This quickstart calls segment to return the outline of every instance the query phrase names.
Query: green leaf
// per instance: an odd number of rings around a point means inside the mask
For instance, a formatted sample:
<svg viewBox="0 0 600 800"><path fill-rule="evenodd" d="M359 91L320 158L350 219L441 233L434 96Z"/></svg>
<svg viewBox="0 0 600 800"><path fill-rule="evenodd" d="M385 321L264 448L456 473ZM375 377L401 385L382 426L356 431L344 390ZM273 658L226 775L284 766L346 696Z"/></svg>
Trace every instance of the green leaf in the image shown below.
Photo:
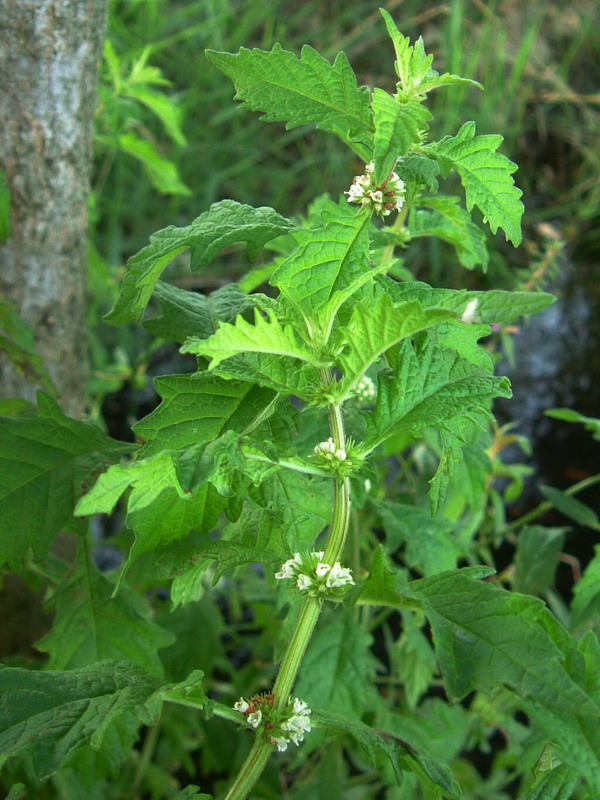
<svg viewBox="0 0 600 800"><path fill-rule="evenodd" d="M167 133L175 143L181 146L185 146L187 141L181 127L181 123L183 114L180 106L175 105L172 98L142 85L137 85L129 83L126 87L124 96L130 97L140 102L150 109L161 122Z"/></svg>
<svg viewBox="0 0 600 800"><path fill-rule="evenodd" d="M56 610L53 626L49 633L36 643L36 648L50 654L48 669L72 670L105 660L128 661L155 675L162 676L162 667L157 651L172 644L175 637L151 622L144 601L125 585L121 585L118 594L113 598L114 585L105 579L85 556L80 558L77 570L59 587L53 600Z"/></svg>
<svg viewBox="0 0 600 800"><path fill-rule="evenodd" d="M579 779L578 773L560 761L558 748L551 744L545 746L534 770L535 784L521 800L569 800Z"/></svg>
<svg viewBox="0 0 600 800"><path fill-rule="evenodd" d="M544 412L547 416L569 422L575 422L584 424L585 428L593 433L595 440L600 441L600 419L587 417L571 409L564 408L562 409L554 409Z"/></svg>
<svg viewBox="0 0 600 800"><path fill-rule="evenodd" d="M281 264L270 280L307 320L314 320L321 310L340 293L346 298L349 292L363 284L366 276L370 274L370 261L368 232L369 214L357 214L355 210L346 206L339 206L334 209L330 207L322 212L324 225L317 228L299 230L293 234L299 245L298 249Z"/></svg>
<svg viewBox="0 0 600 800"><path fill-rule="evenodd" d="M180 196L190 196L193 192L180 179L177 167L173 162L163 157L149 140L143 139L132 133L125 133L115 136L104 136L99 134L95 136L96 141L111 149L115 148L135 158L143 164L154 187L164 194Z"/></svg>
<svg viewBox="0 0 600 800"><path fill-rule="evenodd" d="M567 493L554 488L542 485L539 490L550 503L563 514L580 525L592 528L596 530L600 530L600 525L597 514L588 506Z"/></svg>
<svg viewBox="0 0 600 800"><path fill-rule="evenodd" d="M309 402L315 398L315 389L320 385L321 381L319 370L314 367L289 357L250 352L228 358L216 368L216 372L225 379L230 378L255 384L269 389L286 396L295 396Z"/></svg>
<svg viewBox="0 0 600 800"><path fill-rule="evenodd" d="M410 342L401 344L396 371L383 371L379 374L377 403L374 410L368 415L365 447L371 450L388 437L404 431L418 432L425 427L438 427L454 432L453 427L460 418L469 418L474 413L487 413L490 400L497 396L510 397L510 391L507 379L493 377L458 355L456 351L439 346L432 337L427 337L425 341L415 349Z"/></svg>
<svg viewBox="0 0 600 800"><path fill-rule="evenodd" d="M142 456L147 457L156 455L165 450L179 450L198 443L212 441L230 429L242 434L266 419L270 411L274 411L275 396L273 392L247 383L224 379L204 371L197 376L183 375L164 376L154 379L155 388L162 401L156 409L133 426L134 433L145 441Z"/></svg>
<svg viewBox="0 0 600 800"><path fill-rule="evenodd" d="M193 492L186 491L182 486L178 475L176 454L164 451L155 456L126 465L115 465L102 474L89 493L82 498L76 509L76 517L99 513L111 513L120 497L131 486L127 504L127 524L136 533L136 540L129 558L135 557L147 550L158 549L194 530L204 532L212 528L226 504L207 483Z"/></svg>
<svg viewBox="0 0 600 800"><path fill-rule="evenodd" d="M313 713L312 718L316 725L334 729L350 735L366 753L374 767L378 764L380 754L390 759L398 785L402 785L402 771L414 771L427 788L432 785L443 792L445 797L458 800L461 796L460 788L452 776L447 766L435 761L417 750L404 740L394 734L387 731L374 730L364 723L339 714L320 710Z"/></svg>
<svg viewBox="0 0 600 800"><path fill-rule="evenodd" d="M343 373L343 377L335 391L340 403L353 392L359 380L363 377L370 366L387 350L409 336L453 317L454 313L450 311L439 309L424 310L418 302L407 302L395 306L387 294L379 294L373 302L367 305L360 303L355 304L349 324L341 329L341 334L346 343L344 351L338 358L338 364Z"/></svg>
<svg viewBox="0 0 600 800"><path fill-rule="evenodd" d="M419 208L413 206L409 214L408 231L411 238L434 236L450 244L456 249L456 253L461 264L468 269L472 269L479 265L486 271L489 259L486 244L485 234L472 220L470 214L459 205L459 198L448 196L440 196L435 198L419 198L418 202Z"/></svg>
<svg viewBox="0 0 600 800"><path fill-rule="evenodd" d="M389 34L392 39L396 55L395 69L400 80L397 87L399 92L408 97L425 97L426 93L438 87L455 84L467 84L479 88L483 88L478 82L447 73L440 76L431 66L433 59L433 55L426 55L423 41L421 37L416 41L414 46L410 46L410 39L399 32L390 15L386 10L379 8L383 17Z"/></svg>
<svg viewBox="0 0 600 800"><path fill-rule="evenodd" d="M355 76L344 53L340 52L332 65L307 44L302 48L300 60L291 52L283 50L279 44L275 44L270 52L243 48L236 54L206 50L207 59L234 81L236 92L235 99L243 100L247 109L266 112L261 119L268 121L285 121L287 129L314 123L320 129L334 133L351 146L366 160L372 136L372 124L369 106L369 93L366 87L358 88Z"/></svg>
<svg viewBox="0 0 600 800"><path fill-rule="evenodd" d="M523 699L532 699L548 708L569 713L575 706L581 716L596 720L600 719L600 707L574 680L567 670L566 657L549 635L547 629L549 613L539 599L498 589L491 584L476 581L458 570L410 583L409 588L423 603L423 609L431 625L437 654L448 694L453 699L462 699L469 691L476 690L489 693L500 685L506 686Z"/></svg>
<svg viewBox="0 0 600 800"><path fill-rule="evenodd" d="M253 301L234 284L230 284L208 295L204 295L176 287L158 280L152 296L158 301L163 316L150 318L143 321L142 325L155 336L182 343L189 337L207 338L216 332L219 322L232 322L238 314L242 314L253 308Z"/></svg>
<svg viewBox="0 0 600 800"><path fill-rule="evenodd" d="M542 596L553 583L556 570L559 563L559 556L563 546L566 529L562 528L548 528L540 526L530 526L523 529L519 535L516 557L515 588L517 592Z"/></svg>
<svg viewBox="0 0 600 800"><path fill-rule="evenodd" d="M372 103L375 125L374 148L374 178L377 185L382 184L394 169L398 156L405 156L410 150L412 145L421 142L421 132L426 130L428 121L433 117L427 108L418 102L414 101L407 101L401 102L381 89L375 88L373 92Z"/></svg>
<svg viewBox="0 0 600 800"><path fill-rule="evenodd" d="M158 279L169 263L178 255L189 248L191 252L191 269L195 271L209 264L223 248L239 242L245 242L248 256L253 259L268 241L294 228L292 223L269 208L253 208L228 199L214 204L186 227L169 226L150 236L150 244L128 260L128 270L122 282L119 295L112 310L104 317L108 323L117 324L140 320Z"/></svg>
<svg viewBox="0 0 600 800"><path fill-rule="evenodd" d="M571 605L572 615L571 626L575 631L585 627L594 628L600 636L600 545L596 545L595 550L595 555L588 564L581 579L574 586L574 598Z"/></svg>
<svg viewBox="0 0 600 800"><path fill-rule="evenodd" d="M37 383L48 393L54 397L58 397L58 392L44 365L42 358L36 351L33 330L19 315L16 303L0 295L0 352L4 353L12 363L18 372L29 381Z"/></svg>
<svg viewBox="0 0 600 800"><path fill-rule="evenodd" d="M500 227L505 231L506 239L518 246L521 241L521 218L525 209L520 199L522 192L515 186L511 175L518 167L503 155L496 152L503 140L500 135L475 136L475 122L466 122L455 137L447 136L439 142L427 146L426 151L457 170L466 193L466 204L469 212L476 205L484 215L484 221L488 222L493 233Z"/></svg>
<svg viewBox="0 0 600 800"><path fill-rule="evenodd" d="M417 300L425 307L433 306L451 309L461 316L473 301L478 301L473 312L475 321L489 324L510 322L520 317L541 311L556 301L556 296L541 292L513 292L501 290L473 291L432 288L426 283L410 281L399 283L386 276L378 276L376 280L396 302Z"/></svg>
<svg viewBox="0 0 600 800"><path fill-rule="evenodd" d="M402 543L406 543L406 566L417 569L427 577L456 567L457 561L463 554L462 549L453 533L452 524L446 520L434 518L418 507L388 501L375 503L375 507L382 519L390 552L395 552Z"/></svg>
<svg viewBox="0 0 600 800"><path fill-rule="evenodd" d="M375 671L376 663L370 652L372 636L356 624L353 609L348 609L329 618L314 634L302 663L295 693L308 703L310 707L328 711L342 708L356 719L360 719L368 708L374 704L377 694L372 682Z"/></svg>
<svg viewBox="0 0 600 800"><path fill-rule="evenodd" d="M54 400L40 392L38 396L38 416L0 418L0 504L3 533L0 542L0 564L7 562L15 563L26 556L30 547L36 560L43 560L54 536L63 528L73 523L73 510L85 487L104 468L132 449L131 445L113 440L92 424L75 420L64 415Z"/></svg>
<svg viewBox="0 0 600 800"><path fill-rule="evenodd" d="M390 568L383 548L380 544L374 552L369 577L361 588L356 603L360 605L376 605L400 609L408 608L409 609L420 610L420 602L414 600L408 590L406 581L397 570Z"/></svg>
<svg viewBox="0 0 600 800"><path fill-rule="evenodd" d="M559 748L558 754L562 762L587 781L591 797L600 796L600 725L597 719L585 714L587 708L575 702L566 708L554 701L546 703L537 699L524 702L524 709L535 725L543 730L550 741L554 742ZM600 703L600 644L597 637L590 630L577 644L577 651L572 653L572 647L564 648L566 660L596 703L596 708ZM571 645L571 640L567 636L567 642Z"/></svg>
<svg viewBox="0 0 600 800"><path fill-rule="evenodd" d="M162 683L134 664L115 661L105 661L84 668L67 671L36 671L0 666L0 766L10 758L29 753L34 774L41 780L51 776L67 762L74 752L88 742L96 749L100 749L111 723L125 713L133 713L143 724L154 724L157 710L150 711L147 701Z"/></svg>
<svg viewBox="0 0 600 800"><path fill-rule="evenodd" d="M216 333L207 339L188 338L180 350L184 353L191 353L198 356L204 356L211 359L209 370L213 370L224 360L236 355L248 353L259 353L286 357L305 362L311 365L321 366L316 356L299 338L292 326L280 323L273 312L267 312L266 318L258 309L254 309L254 324L251 324L238 315L234 324L221 323Z"/></svg>

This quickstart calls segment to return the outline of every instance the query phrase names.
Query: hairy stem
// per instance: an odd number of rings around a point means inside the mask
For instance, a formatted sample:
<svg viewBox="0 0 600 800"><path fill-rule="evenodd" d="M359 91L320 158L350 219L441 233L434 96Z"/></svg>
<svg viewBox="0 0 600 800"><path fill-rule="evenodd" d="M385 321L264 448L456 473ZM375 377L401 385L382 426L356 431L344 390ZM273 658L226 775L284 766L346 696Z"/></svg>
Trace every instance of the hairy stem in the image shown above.
<svg viewBox="0 0 600 800"><path fill-rule="evenodd" d="M277 706L281 709L286 705L294 684L304 655L321 611L322 601L318 598L307 598L304 604L281 663L273 691ZM348 529L350 514L350 483L348 478L335 478L332 519L329 538L325 551L324 561L333 565L339 557L343 549ZM259 732L251 750L225 800L245 800L264 768L273 747ZM328 408L331 435L337 448L344 449L346 445L345 430L341 406L332 404ZM329 370L323 377L330 377Z"/></svg>

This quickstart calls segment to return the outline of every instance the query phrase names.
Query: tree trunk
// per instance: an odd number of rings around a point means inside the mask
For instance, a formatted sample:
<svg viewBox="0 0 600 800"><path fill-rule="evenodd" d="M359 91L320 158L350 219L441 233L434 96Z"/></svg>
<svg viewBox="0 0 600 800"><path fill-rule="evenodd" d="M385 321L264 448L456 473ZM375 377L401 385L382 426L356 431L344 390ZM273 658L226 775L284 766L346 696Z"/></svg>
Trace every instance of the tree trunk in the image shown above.
<svg viewBox="0 0 600 800"><path fill-rule="evenodd" d="M85 316L85 280L87 253L88 199L96 79L105 26L106 0L0 0L0 160L11 195L11 232L8 240L0 246L0 293L16 301L23 319L34 329L36 348L59 392L61 404L65 412L78 417L84 411L88 368ZM37 386L29 383L2 356L0 360L0 395L34 399Z"/></svg>

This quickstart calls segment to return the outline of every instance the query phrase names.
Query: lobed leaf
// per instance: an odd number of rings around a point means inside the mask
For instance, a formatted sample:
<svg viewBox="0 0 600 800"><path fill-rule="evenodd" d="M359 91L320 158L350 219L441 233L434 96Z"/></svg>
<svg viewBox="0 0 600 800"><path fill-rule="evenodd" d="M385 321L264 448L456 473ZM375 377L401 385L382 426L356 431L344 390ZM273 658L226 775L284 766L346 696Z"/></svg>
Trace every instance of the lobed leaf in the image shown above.
<svg viewBox="0 0 600 800"><path fill-rule="evenodd" d="M65 671L38 671L0 666L0 766L10 758L30 754L33 773L40 781L50 776L62 767L78 749L89 742L95 750L102 748L105 735L111 723L125 713L133 713L142 724L153 724L156 720L156 708L148 703L151 697L161 686L161 682L134 664L118 661L104 661L84 668Z"/></svg>
<svg viewBox="0 0 600 800"><path fill-rule="evenodd" d="M256 208L229 200L223 200L212 205L188 226L182 228L170 226L157 232L150 237L150 243L127 261L128 270L123 279L118 297L113 308L104 318L109 324L119 324L140 320L158 279L169 263L178 255L187 249L191 250L191 270L197 270L209 264L223 248L236 243L245 242L248 256L253 259L268 241L293 229L295 225L271 209L266 207Z"/></svg>
<svg viewBox="0 0 600 800"><path fill-rule="evenodd" d="M413 207L409 213L408 230L411 238L416 238L434 236L452 245L455 249L460 263L469 270L479 265L486 271L489 260L484 233L472 220L468 212L460 206L458 197L440 196L435 198L419 198L418 204L421 208Z"/></svg>
<svg viewBox="0 0 600 800"><path fill-rule="evenodd" d="M383 755L388 758L395 774L398 785L402 784L402 774L404 770L416 773L420 781L426 788L427 796L439 797L439 792L451 800L458 800L461 796L461 791L447 766L435 761L412 746L406 741L391 732L376 730L361 722L336 713L319 710L313 714L313 720L317 725L337 730L350 735L361 748L365 751L374 767L378 764L378 755ZM433 789L434 795L428 793Z"/></svg>
<svg viewBox="0 0 600 800"><path fill-rule="evenodd" d="M26 556L30 547L35 559L43 559L53 538L62 528L74 523L73 512L86 484L94 479L98 473L132 449L132 445L113 440L93 424L72 419L64 415L54 400L39 392L37 416L17 417L0 417L0 504L3 532L0 542L0 563L13 562Z"/></svg>
<svg viewBox="0 0 600 800"><path fill-rule="evenodd" d="M72 670L106 660L125 661L138 666L151 674L161 676L163 671L157 650L173 644L174 636L151 622L144 601L125 585L121 585L119 593L113 598L114 585L105 579L89 560L80 558L78 568L58 589L53 601L57 609L52 628L36 645L37 649L50 654L48 669Z"/></svg>
<svg viewBox="0 0 600 800"><path fill-rule="evenodd" d="M475 122L466 122L455 137L447 136L439 142L426 146L427 152L438 158L442 165L457 169L466 194L466 204L469 211L476 205L481 211L494 234L500 226L504 231L507 239L517 247L522 240L521 227L521 218L525 209L520 199L522 192L515 185L511 175L518 167L503 155L496 152L503 140L500 135L475 136Z"/></svg>
<svg viewBox="0 0 600 800"><path fill-rule="evenodd" d="M356 78L344 53L340 52L332 65L307 44L303 46L300 58L275 44L270 52L256 49L250 50L243 48L236 54L206 50L207 59L233 80L236 90L235 99L244 100L244 106L252 110L265 112L261 119L268 121L284 121L288 129L307 124L316 124L317 128L334 133L351 146L366 160L372 136L372 124L369 107L369 93L366 87L358 88Z"/></svg>
<svg viewBox="0 0 600 800"><path fill-rule="evenodd" d="M219 322L232 322L238 314L242 314L253 308L253 300L234 284L227 285L208 295L181 289L158 280L152 296L159 304L163 315L144 320L142 325L155 336L182 343L189 337L207 338L216 332Z"/></svg>
<svg viewBox="0 0 600 800"><path fill-rule="evenodd" d="M453 426L460 418L468 418L474 413L489 414L488 404L494 396L510 397L508 379L491 376L462 357L454 350L439 346L433 337L427 337L424 343L415 350L410 343L403 343L400 347L396 369L392 371L383 371L379 373L377 402L373 411L368 414L365 447L371 450L388 437L404 431L417 432L426 427L438 427L453 432Z"/></svg>
<svg viewBox="0 0 600 800"><path fill-rule="evenodd" d="M374 114L375 130L373 152L375 182L379 185L383 183L394 169L398 158L407 155L413 144L421 143L421 133L427 129L427 123L432 117L428 109L419 102L408 100L400 101L381 89L375 88L373 92L372 105Z"/></svg>
<svg viewBox="0 0 600 800"><path fill-rule="evenodd" d="M370 366L384 353L393 346L418 332L454 317L454 312L436 308L424 310L419 302L413 301L394 305L388 294L379 294L370 305L358 303L354 306L351 318L347 325L341 328L341 334L346 345L337 362L344 376L335 391L341 403L355 388Z"/></svg>
<svg viewBox="0 0 600 800"><path fill-rule="evenodd" d="M222 323L214 334L207 339L201 339L194 337L187 339L180 351L184 353L191 353L198 356L204 356L211 359L209 370L213 370L224 360L236 355L250 353L257 353L280 356L296 359L312 365L320 366L315 354L300 340L292 326L281 323L272 311L265 318L259 310L254 309L254 324L251 324L238 315L234 324Z"/></svg>
<svg viewBox="0 0 600 800"><path fill-rule="evenodd" d="M306 319L314 321L320 310L340 292L347 298L350 292L364 283L365 276L370 274L370 263L368 229L369 214L360 214L344 205L322 211L323 226L295 232L294 237L299 243L298 249L281 264L270 280Z"/></svg>
<svg viewBox="0 0 600 800"><path fill-rule="evenodd" d="M213 441L230 429L242 433L267 417L274 408L275 395L272 391L255 386L251 383L223 379L211 373L203 372L196 376L186 375L175 375L156 378L154 382L155 388L162 401L156 409L133 426L134 433L145 441L142 455L146 457L157 455L163 450L179 450L197 443Z"/></svg>

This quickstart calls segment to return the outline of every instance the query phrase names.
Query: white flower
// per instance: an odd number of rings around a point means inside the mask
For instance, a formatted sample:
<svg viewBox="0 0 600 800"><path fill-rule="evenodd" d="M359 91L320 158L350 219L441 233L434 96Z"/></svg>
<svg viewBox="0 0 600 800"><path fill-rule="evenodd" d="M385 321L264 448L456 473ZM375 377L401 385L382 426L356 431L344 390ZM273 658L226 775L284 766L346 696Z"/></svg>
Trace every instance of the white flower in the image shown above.
<svg viewBox="0 0 600 800"><path fill-rule="evenodd" d="M405 184L396 173L392 172L390 176L379 185L374 184L374 161L365 166L365 174L354 177L350 189L346 192L348 203L359 203L364 206L372 206L375 213L383 217L388 216L392 210L400 210L404 204Z"/></svg>
<svg viewBox="0 0 600 800"><path fill-rule="evenodd" d="M327 588L335 588L347 585L354 584L352 574L350 569L346 567L342 567L340 563L336 562L333 566L326 580L326 584Z"/></svg>
<svg viewBox="0 0 600 800"><path fill-rule="evenodd" d="M311 714L310 709L308 709L307 702L303 701L298 698L295 698L293 704L293 710L295 714L299 714L304 712L306 714ZM320 554L322 557L323 553Z"/></svg>
<svg viewBox="0 0 600 800"><path fill-rule="evenodd" d="M295 577L297 568L300 564L296 561L296 557L300 554L296 554L293 559L290 559L280 566L281 571L275 574L275 578L279 580Z"/></svg>
<svg viewBox="0 0 600 800"><path fill-rule="evenodd" d="M299 574L297 578L297 586L300 591L306 591L310 588L311 584L311 580L307 575L303 574Z"/></svg>
<svg viewBox="0 0 600 800"><path fill-rule="evenodd" d="M342 461L346 459L346 454L345 450L336 447L334 440L330 437L327 441L322 442L316 445L313 452L315 456L319 456L329 461L335 459Z"/></svg>
<svg viewBox="0 0 600 800"><path fill-rule="evenodd" d="M247 715L247 720L250 725L255 728L258 728L262 719L262 713L260 709L256 711L251 713Z"/></svg>
<svg viewBox="0 0 600 800"><path fill-rule="evenodd" d="M460 319L460 321L466 324L470 324L474 322L475 318L475 313L477 309L478 305L478 300L479 299L475 298L468 303Z"/></svg>
<svg viewBox="0 0 600 800"><path fill-rule="evenodd" d="M346 452L342 449L337 449L334 454L337 459L341 461L345 460L346 458Z"/></svg>
<svg viewBox="0 0 600 800"><path fill-rule="evenodd" d="M283 752L287 750L288 745L288 741L281 737L271 737L270 740L271 744L276 746L278 751Z"/></svg>
<svg viewBox="0 0 600 800"><path fill-rule="evenodd" d="M245 701L243 697L241 697L234 705L234 709L238 711L243 714L249 709L249 704Z"/></svg>
<svg viewBox="0 0 600 800"><path fill-rule="evenodd" d="M319 562L315 568L315 572L318 578L322 578L333 568L329 564Z"/></svg>

